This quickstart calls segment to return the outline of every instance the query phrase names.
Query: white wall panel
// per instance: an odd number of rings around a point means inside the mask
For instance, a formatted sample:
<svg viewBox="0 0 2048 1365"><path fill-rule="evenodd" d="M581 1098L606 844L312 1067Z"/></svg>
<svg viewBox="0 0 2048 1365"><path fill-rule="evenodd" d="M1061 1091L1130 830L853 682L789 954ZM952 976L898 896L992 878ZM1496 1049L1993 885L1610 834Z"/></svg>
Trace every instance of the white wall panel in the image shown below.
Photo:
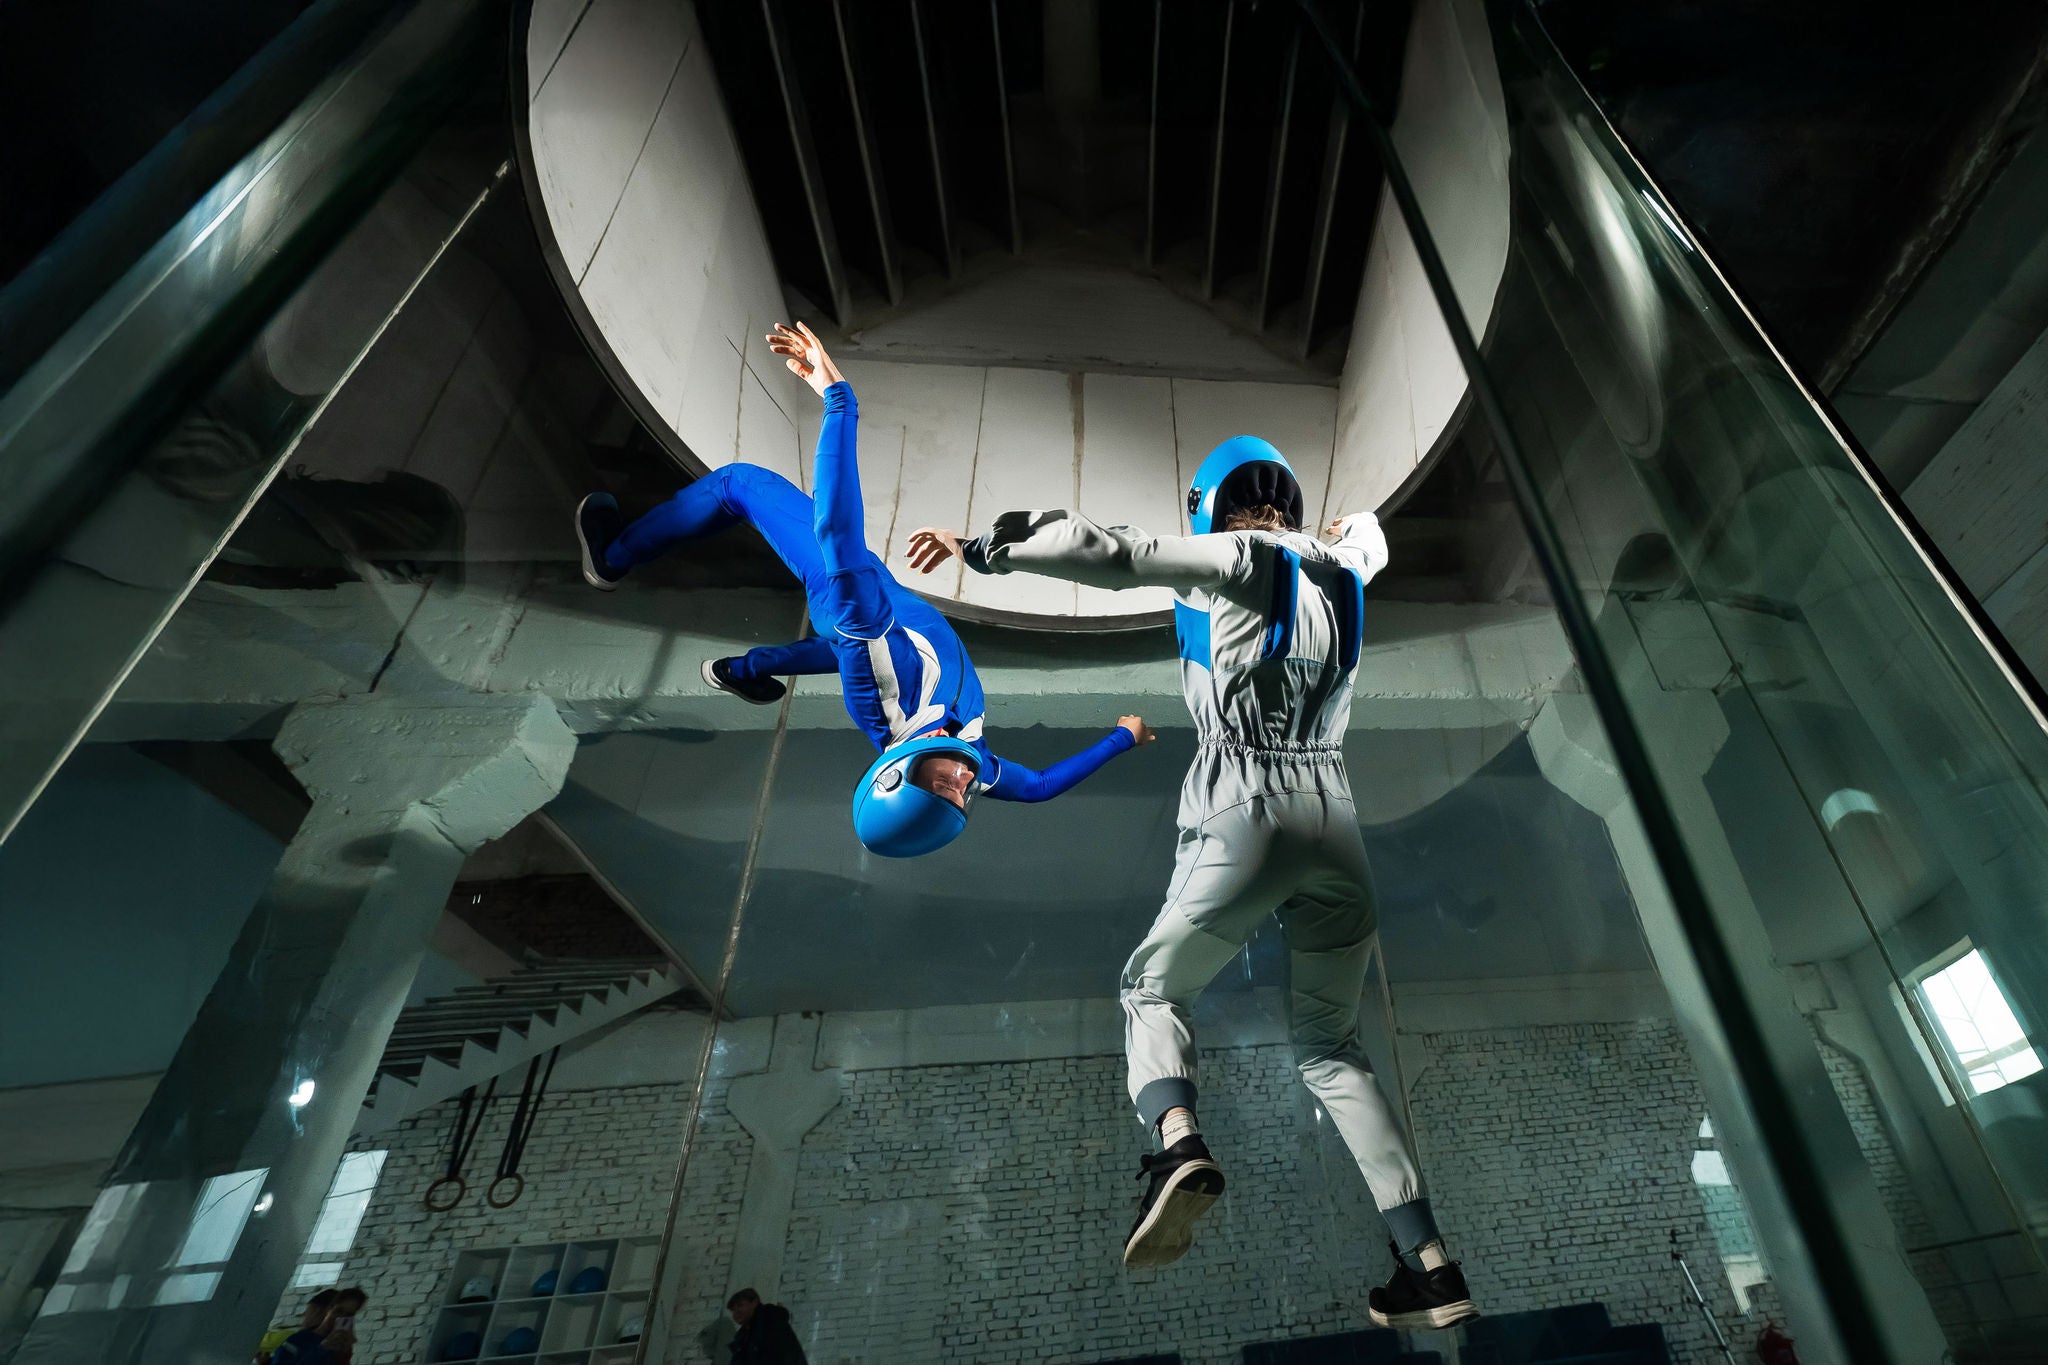
<svg viewBox="0 0 2048 1365"><path fill-rule="evenodd" d="M581 280L620 200L686 46L689 27L684 8L675 0L593 0L543 87L533 98L530 115L534 160L550 222L571 275Z"/></svg>
<svg viewBox="0 0 2048 1365"><path fill-rule="evenodd" d="M1510 229L1508 148L1503 97L1479 0L1424 0L1415 8L1393 136L1473 332L1484 337L1504 270ZM1361 288L1344 374L1329 512L1381 507L1399 490L1447 427L1466 391L1465 376L1391 196L1381 193L1377 234Z"/></svg>
<svg viewBox="0 0 2048 1365"><path fill-rule="evenodd" d="M951 562L927 578L910 573L903 551L909 535L919 527L965 528L988 371L979 367L861 363L848 365L849 378L861 395L864 429L896 433L901 453L901 471L888 541L875 546L898 576L916 590L937 599L953 599L959 591L962 569Z"/></svg>
<svg viewBox="0 0 2048 1365"><path fill-rule="evenodd" d="M1047 370L989 369L976 453L968 524L978 533L1001 511L1064 504L1072 499L1076 452L1069 376ZM1074 584L1027 574L988 575L964 573L959 600L992 609L1034 613L1073 614L1076 600Z"/></svg>
<svg viewBox="0 0 2048 1365"><path fill-rule="evenodd" d="M551 73L573 30L587 11L593 0L533 0L531 22L528 35L528 97L538 93Z"/></svg>
<svg viewBox="0 0 2048 1365"><path fill-rule="evenodd" d="M725 205L735 193L744 194L737 163L706 146L706 100L701 83L678 78L647 137L645 149L603 234L582 284L584 301L624 368L657 411L673 420L681 414L695 342L707 317L709 251L718 241ZM683 71L704 67L707 61L700 44L683 60ZM726 383L728 406L736 396L736 386ZM716 114L716 92L709 97L709 112Z"/></svg>
<svg viewBox="0 0 2048 1365"><path fill-rule="evenodd" d="M738 419L739 435L737 454L740 459L775 471L796 482L799 477L797 426L767 389L753 367L749 365L741 369Z"/></svg>
<svg viewBox="0 0 2048 1365"><path fill-rule="evenodd" d="M1102 525L1133 525L1156 535L1182 532L1181 494L1173 429L1173 381L1164 378L1106 375L1085 375L1082 394L1081 453L1076 504L1082 513ZM1156 588L1113 591L1085 586L1077 588L1077 610L1085 617L1171 610L1172 592Z"/></svg>

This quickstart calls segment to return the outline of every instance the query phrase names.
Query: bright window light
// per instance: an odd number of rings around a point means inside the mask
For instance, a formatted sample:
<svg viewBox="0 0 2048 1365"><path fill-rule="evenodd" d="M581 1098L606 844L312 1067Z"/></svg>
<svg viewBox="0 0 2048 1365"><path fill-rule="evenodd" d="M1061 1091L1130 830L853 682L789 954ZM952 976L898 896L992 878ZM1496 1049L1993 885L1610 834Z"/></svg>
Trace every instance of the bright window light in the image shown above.
<svg viewBox="0 0 2048 1365"><path fill-rule="evenodd" d="M327 1288L333 1286L340 1267L339 1261L305 1261L296 1268L289 1288L293 1290Z"/></svg>
<svg viewBox="0 0 2048 1365"><path fill-rule="evenodd" d="M305 1249L308 1256L344 1256L351 1248L376 1186L387 1154L385 1150L346 1153L343 1157Z"/></svg>
<svg viewBox="0 0 2048 1365"><path fill-rule="evenodd" d="M203 1302L211 1298L223 1276L220 1271L180 1272L167 1275L159 1285L154 1302L158 1306Z"/></svg>
<svg viewBox="0 0 2048 1365"><path fill-rule="evenodd" d="M290 1286L294 1290L329 1287L336 1284L374 1194L388 1152L384 1149L344 1154L305 1249L304 1258L296 1268Z"/></svg>
<svg viewBox="0 0 2048 1365"><path fill-rule="evenodd" d="M227 1262L261 1192L268 1168L260 1168L211 1178L204 1184L194 1207L183 1244L171 1263L175 1266L212 1265Z"/></svg>
<svg viewBox="0 0 2048 1365"><path fill-rule="evenodd" d="M144 1183L110 1185L101 1190L95 1201L62 1269L64 1276L75 1276L84 1272L110 1231L123 1226L129 1212L147 1187Z"/></svg>
<svg viewBox="0 0 2048 1365"><path fill-rule="evenodd" d="M1920 978L1918 986L1925 1008L1975 1094L1984 1094L2042 1070L2042 1063L2005 996L1998 987L1980 951L1967 945L1961 956Z"/></svg>

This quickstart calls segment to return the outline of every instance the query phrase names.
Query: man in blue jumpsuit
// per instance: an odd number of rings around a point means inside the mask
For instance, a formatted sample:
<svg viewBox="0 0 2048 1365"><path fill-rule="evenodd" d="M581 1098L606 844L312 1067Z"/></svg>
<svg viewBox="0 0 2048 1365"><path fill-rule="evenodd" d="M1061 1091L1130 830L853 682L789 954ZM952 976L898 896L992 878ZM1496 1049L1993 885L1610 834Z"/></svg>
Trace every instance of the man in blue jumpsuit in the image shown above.
<svg viewBox="0 0 2048 1365"><path fill-rule="evenodd" d="M864 539L864 515L856 449L857 406L852 391L807 325L778 325L768 344L824 400L825 412L814 464L815 496L807 496L784 476L752 464L727 464L686 487L657 509L626 526L610 494L591 494L577 508L585 579L608 591L631 569L678 545L744 523L755 527L803 585L816 635L791 644L759 647L742 656L704 661L701 672L710 685L757 704L773 704L785 694L781 676L838 673L849 716L883 753L855 789L855 829L865 847L884 856L915 856L941 847L963 830L971 798L979 790L998 800L1036 802L1060 795L1121 753L1153 737L1139 716L1126 716L1096 744L1042 772L992 754L984 737L984 699L979 679L962 643L943 616L924 599L898 584Z"/></svg>

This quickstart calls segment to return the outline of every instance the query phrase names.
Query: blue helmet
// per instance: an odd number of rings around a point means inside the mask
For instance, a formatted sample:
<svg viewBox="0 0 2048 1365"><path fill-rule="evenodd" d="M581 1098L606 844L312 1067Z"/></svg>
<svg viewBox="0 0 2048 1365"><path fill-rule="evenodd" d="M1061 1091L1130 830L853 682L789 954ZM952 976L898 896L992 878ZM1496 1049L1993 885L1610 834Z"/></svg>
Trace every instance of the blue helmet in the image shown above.
<svg viewBox="0 0 2048 1365"><path fill-rule="evenodd" d="M1233 510L1272 504L1298 529L1302 526L1303 500L1300 487L1287 460L1273 444L1255 436L1241 435L1226 440L1214 448L1199 467L1189 490L1187 504L1191 533L1199 535L1219 530Z"/></svg>
<svg viewBox="0 0 2048 1365"><path fill-rule="evenodd" d="M902 858L920 856L945 846L965 830L967 809L910 782L914 766L929 755L957 757L979 775L982 761L979 751L965 741L941 733L914 739L885 749L860 780L853 798L852 811L856 835L866 849L883 857Z"/></svg>

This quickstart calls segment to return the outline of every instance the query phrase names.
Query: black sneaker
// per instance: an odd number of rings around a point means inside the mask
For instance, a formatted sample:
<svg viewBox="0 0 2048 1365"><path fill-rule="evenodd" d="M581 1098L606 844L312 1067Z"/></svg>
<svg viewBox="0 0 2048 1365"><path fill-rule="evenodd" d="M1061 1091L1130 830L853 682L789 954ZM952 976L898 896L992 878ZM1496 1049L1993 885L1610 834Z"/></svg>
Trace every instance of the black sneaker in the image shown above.
<svg viewBox="0 0 2048 1365"><path fill-rule="evenodd" d="M1470 1297L1460 1266L1456 1261L1429 1271L1416 1271L1408 1265L1392 1242L1388 1243L1398 1266L1387 1286L1369 1291L1368 1306L1370 1319L1378 1326L1409 1329L1444 1328L1481 1315Z"/></svg>
<svg viewBox="0 0 2048 1365"><path fill-rule="evenodd" d="M1198 1134L1181 1138L1165 1151L1142 1158L1140 1178L1150 1180L1140 1204L1139 1215L1126 1241L1122 1260L1127 1267L1151 1267L1171 1264L1192 1248L1192 1226L1223 1194L1226 1179Z"/></svg>
<svg viewBox="0 0 2048 1365"><path fill-rule="evenodd" d="M623 571L612 571L604 562L604 552L623 528L624 522L616 501L611 494L599 492L588 495L579 503L576 513L576 529L581 551L583 577L594 587L607 591L614 590L624 575Z"/></svg>
<svg viewBox="0 0 2048 1365"><path fill-rule="evenodd" d="M786 693L786 686L775 678L739 679L730 670L731 659L720 658L703 661L699 673L709 685L756 705L769 705L780 701Z"/></svg>

